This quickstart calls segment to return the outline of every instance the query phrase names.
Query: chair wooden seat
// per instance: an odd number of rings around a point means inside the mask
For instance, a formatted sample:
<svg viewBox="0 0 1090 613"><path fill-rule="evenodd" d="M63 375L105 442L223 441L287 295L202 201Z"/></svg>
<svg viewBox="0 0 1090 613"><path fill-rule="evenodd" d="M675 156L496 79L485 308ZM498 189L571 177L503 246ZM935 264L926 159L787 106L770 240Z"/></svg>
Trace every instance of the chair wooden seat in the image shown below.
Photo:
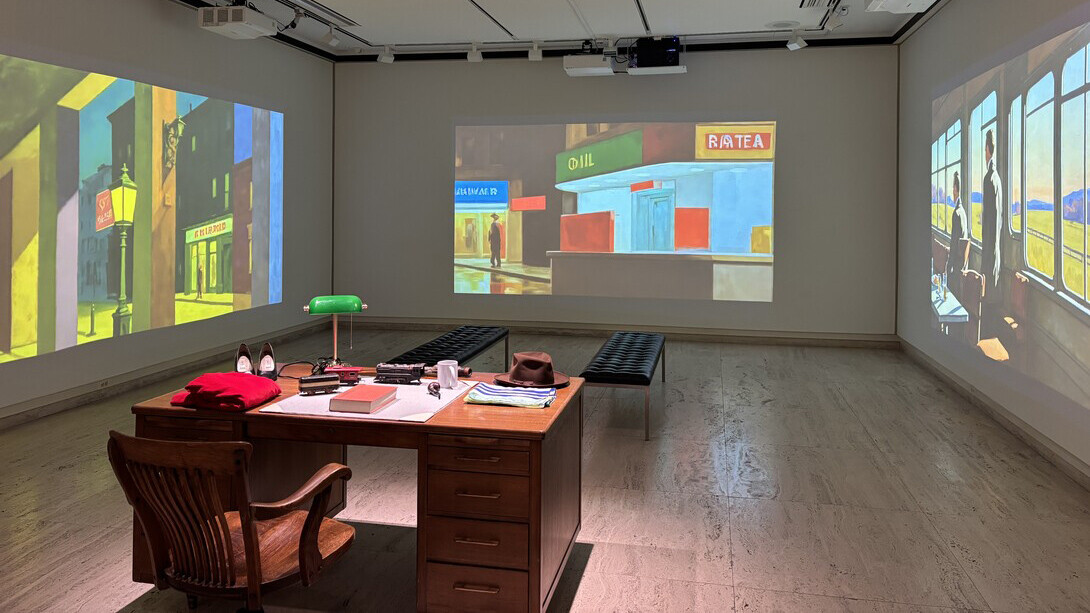
<svg viewBox="0 0 1090 613"><path fill-rule="evenodd" d="M328 565L345 553L355 538L353 527L325 517L333 484L352 475L348 466L332 463L319 470L293 494L275 503L256 503L251 500L247 474L252 447L248 442L174 442L131 437L111 431L107 451L114 471L142 527L159 589L173 588L186 593L189 606L195 608L197 596L246 598L246 611L261 611L262 594L298 582L308 587ZM309 504L308 512L298 508Z"/></svg>
<svg viewBox="0 0 1090 613"><path fill-rule="evenodd" d="M279 587L285 580L289 583L299 580L299 539L308 514L300 509L279 517L255 522L261 565L263 586L267 589L272 586ZM318 546L323 564L331 563L348 550L355 537L354 529L348 525L330 518L323 518L318 533ZM246 562L243 532L240 514L234 511L224 513L231 536L233 559L237 568L246 568ZM238 576L237 586L246 586L246 575Z"/></svg>

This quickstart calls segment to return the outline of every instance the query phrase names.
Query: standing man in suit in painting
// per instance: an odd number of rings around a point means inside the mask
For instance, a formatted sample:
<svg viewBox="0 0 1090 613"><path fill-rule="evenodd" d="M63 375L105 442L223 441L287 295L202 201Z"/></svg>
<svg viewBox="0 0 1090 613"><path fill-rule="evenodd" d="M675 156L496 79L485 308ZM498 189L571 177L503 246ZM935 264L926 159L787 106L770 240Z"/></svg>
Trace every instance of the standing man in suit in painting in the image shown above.
<svg viewBox="0 0 1090 613"><path fill-rule="evenodd" d="M490 216L493 220L490 226L488 234L488 238L490 250L490 263L491 267L501 267L501 247L502 241L501 236L502 228L499 222L499 216L494 213Z"/></svg>
<svg viewBox="0 0 1090 613"><path fill-rule="evenodd" d="M1002 210L1003 197L1002 192L1002 182L997 170L994 156L995 150L995 137L993 129L986 132L984 149L986 173L983 178L982 193L982 230L981 241L982 251L981 272L985 278L985 302L992 304L1001 303L1001 298L998 294L998 280L1001 264L1000 241L1003 221Z"/></svg>

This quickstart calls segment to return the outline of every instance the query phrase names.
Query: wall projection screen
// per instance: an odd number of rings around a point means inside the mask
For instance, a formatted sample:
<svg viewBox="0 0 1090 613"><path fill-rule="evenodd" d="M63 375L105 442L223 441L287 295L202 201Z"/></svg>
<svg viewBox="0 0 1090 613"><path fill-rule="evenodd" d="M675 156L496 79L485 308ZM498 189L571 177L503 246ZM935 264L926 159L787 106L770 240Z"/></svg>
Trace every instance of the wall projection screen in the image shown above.
<svg viewBox="0 0 1090 613"><path fill-rule="evenodd" d="M1090 26L1084 25L1042 43L1027 52L982 73L934 99L932 113L930 232L932 271L930 303L932 327L967 360L991 367L1007 367L1086 407L1090 407L1090 241L1087 231L1087 192L1090 182Z"/></svg>
<svg viewBox="0 0 1090 613"><path fill-rule="evenodd" d="M527 294L768 302L772 301L774 172L776 143L776 122L738 123L593 123L455 127L454 246L454 292L474 294Z"/></svg>
<svg viewBox="0 0 1090 613"><path fill-rule="evenodd" d="M281 301L283 182L283 114L110 76L0 55L0 362L35 356L93 341L215 317Z"/></svg>

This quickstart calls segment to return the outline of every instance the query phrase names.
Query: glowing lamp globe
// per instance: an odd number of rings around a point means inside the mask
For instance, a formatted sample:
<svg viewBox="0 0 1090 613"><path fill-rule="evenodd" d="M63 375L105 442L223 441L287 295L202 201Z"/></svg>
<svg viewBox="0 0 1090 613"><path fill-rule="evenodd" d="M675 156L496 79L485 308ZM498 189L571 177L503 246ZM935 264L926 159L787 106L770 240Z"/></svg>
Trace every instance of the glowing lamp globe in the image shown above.
<svg viewBox="0 0 1090 613"><path fill-rule="evenodd" d="M129 177L127 165L123 164L121 177L111 185L111 200L115 224L132 224L137 196L137 186Z"/></svg>

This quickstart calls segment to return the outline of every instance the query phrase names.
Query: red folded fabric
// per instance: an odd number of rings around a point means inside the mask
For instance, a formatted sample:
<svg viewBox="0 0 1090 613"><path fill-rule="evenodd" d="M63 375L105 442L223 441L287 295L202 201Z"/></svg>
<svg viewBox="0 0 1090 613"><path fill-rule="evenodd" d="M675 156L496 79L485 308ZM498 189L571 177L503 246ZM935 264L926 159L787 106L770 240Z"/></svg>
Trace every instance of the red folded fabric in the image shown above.
<svg viewBox="0 0 1090 613"><path fill-rule="evenodd" d="M227 373L207 373L199 376L185 386L185 390L174 395L171 400L171 404L185 407L234 411L244 411L267 402L281 393L281 389L275 381L248 373L231 372Z"/></svg>

